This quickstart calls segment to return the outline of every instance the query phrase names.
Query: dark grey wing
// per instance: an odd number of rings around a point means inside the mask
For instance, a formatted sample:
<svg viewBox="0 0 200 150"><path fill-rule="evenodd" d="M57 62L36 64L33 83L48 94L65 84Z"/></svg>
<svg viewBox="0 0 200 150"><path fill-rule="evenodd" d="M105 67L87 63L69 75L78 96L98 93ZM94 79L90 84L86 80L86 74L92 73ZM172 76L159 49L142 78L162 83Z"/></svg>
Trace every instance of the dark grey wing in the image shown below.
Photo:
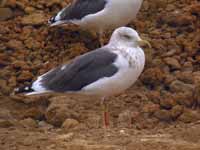
<svg viewBox="0 0 200 150"><path fill-rule="evenodd" d="M117 55L108 51L102 49L98 49L76 58L69 64L60 66L53 70L43 76L42 75L41 85L48 90L59 92L73 91L77 91L101 78L105 77L109 77L115 74L118 70L118 68L113 64L117 57Z"/></svg>
<svg viewBox="0 0 200 150"><path fill-rule="evenodd" d="M107 0L77 0L69 6L63 9L62 14L61 12L60 16L61 19L59 20L67 20L80 19L87 15L92 14L94 14L104 9L107 2Z"/></svg>

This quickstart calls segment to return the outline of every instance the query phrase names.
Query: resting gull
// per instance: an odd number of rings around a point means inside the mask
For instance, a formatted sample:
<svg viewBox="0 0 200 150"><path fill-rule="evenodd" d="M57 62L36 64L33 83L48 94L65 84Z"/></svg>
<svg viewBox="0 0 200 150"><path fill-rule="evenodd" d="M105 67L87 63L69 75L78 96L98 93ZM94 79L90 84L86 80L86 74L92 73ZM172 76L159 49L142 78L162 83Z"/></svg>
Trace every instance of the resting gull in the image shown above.
<svg viewBox="0 0 200 150"><path fill-rule="evenodd" d="M63 64L56 68L51 70L43 75L39 76L37 80L30 86L25 87L16 89L16 93L27 92L27 95L39 94L44 93L52 92L65 93L69 92L85 94L90 95L100 96L105 107L105 101L104 99L114 95L120 94L132 85L136 81L143 70L145 63L145 56L143 50L139 47L142 45L151 45L146 41L141 39L136 31L128 27L120 27L114 31L108 44L98 49L94 50L82 55L77 57L67 64ZM104 113L104 124L108 127L108 120L106 116L108 116L107 110Z"/></svg>
<svg viewBox="0 0 200 150"><path fill-rule="evenodd" d="M49 23L53 26L63 24L72 23L77 25L84 29L86 29L93 32L98 34L101 45L103 46L104 42L103 38L105 30L110 30L126 25L135 18L142 4L143 0L76 0L71 3L71 4L64 8L53 17L49 19Z"/></svg>

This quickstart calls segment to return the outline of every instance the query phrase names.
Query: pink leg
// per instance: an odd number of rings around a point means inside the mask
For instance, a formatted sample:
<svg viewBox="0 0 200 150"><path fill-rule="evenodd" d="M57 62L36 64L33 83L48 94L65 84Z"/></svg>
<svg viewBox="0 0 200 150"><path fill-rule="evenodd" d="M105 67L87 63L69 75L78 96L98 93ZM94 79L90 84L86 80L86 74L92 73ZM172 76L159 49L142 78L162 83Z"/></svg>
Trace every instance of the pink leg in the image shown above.
<svg viewBox="0 0 200 150"><path fill-rule="evenodd" d="M108 104L106 104L106 100L105 97L103 97L101 103L103 110L103 117L104 125L107 129L108 128L110 124L109 123L109 115L108 108Z"/></svg>

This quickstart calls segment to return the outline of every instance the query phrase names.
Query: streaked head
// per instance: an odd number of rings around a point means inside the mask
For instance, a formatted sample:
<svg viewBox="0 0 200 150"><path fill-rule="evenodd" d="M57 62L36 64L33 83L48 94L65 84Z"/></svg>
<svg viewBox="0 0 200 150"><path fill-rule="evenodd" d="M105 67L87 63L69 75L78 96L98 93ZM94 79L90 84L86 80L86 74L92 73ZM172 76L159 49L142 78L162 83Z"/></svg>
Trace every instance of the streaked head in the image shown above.
<svg viewBox="0 0 200 150"><path fill-rule="evenodd" d="M127 27L119 27L121 28L117 28L113 33L110 40L109 44L120 45L128 47L137 47L141 46L146 45L150 47L151 47L150 43L148 41L144 40L142 40L138 34L134 29Z"/></svg>

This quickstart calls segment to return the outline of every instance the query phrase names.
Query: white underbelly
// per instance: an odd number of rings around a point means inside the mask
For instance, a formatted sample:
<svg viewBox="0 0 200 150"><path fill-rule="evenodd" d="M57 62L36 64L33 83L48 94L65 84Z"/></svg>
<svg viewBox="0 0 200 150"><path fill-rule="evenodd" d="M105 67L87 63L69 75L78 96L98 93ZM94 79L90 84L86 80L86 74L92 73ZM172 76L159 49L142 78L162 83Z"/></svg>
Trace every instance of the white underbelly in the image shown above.
<svg viewBox="0 0 200 150"><path fill-rule="evenodd" d="M133 68L130 69L126 68L115 74L114 76L110 77L105 77L101 79L100 79L93 83L88 85L89 86L84 87L81 91L82 92L85 94L89 94L103 96L109 96L119 94L121 93L130 87L137 79L140 73Z"/></svg>
<svg viewBox="0 0 200 150"><path fill-rule="evenodd" d="M115 3L104 10L99 12L99 13L89 15L83 18L82 20L78 21L74 21L74 23L79 25L83 27L91 30L92 29L96 31L102 31L110 29L112 29L123 26L127 24L135 18L137 13L139 10L141 4L137 3L138 6L136 8L135 4L136 5L135 3L133 3L129 6L127 2L123 3L123 0L118 2L120 4Z"/></svg>

